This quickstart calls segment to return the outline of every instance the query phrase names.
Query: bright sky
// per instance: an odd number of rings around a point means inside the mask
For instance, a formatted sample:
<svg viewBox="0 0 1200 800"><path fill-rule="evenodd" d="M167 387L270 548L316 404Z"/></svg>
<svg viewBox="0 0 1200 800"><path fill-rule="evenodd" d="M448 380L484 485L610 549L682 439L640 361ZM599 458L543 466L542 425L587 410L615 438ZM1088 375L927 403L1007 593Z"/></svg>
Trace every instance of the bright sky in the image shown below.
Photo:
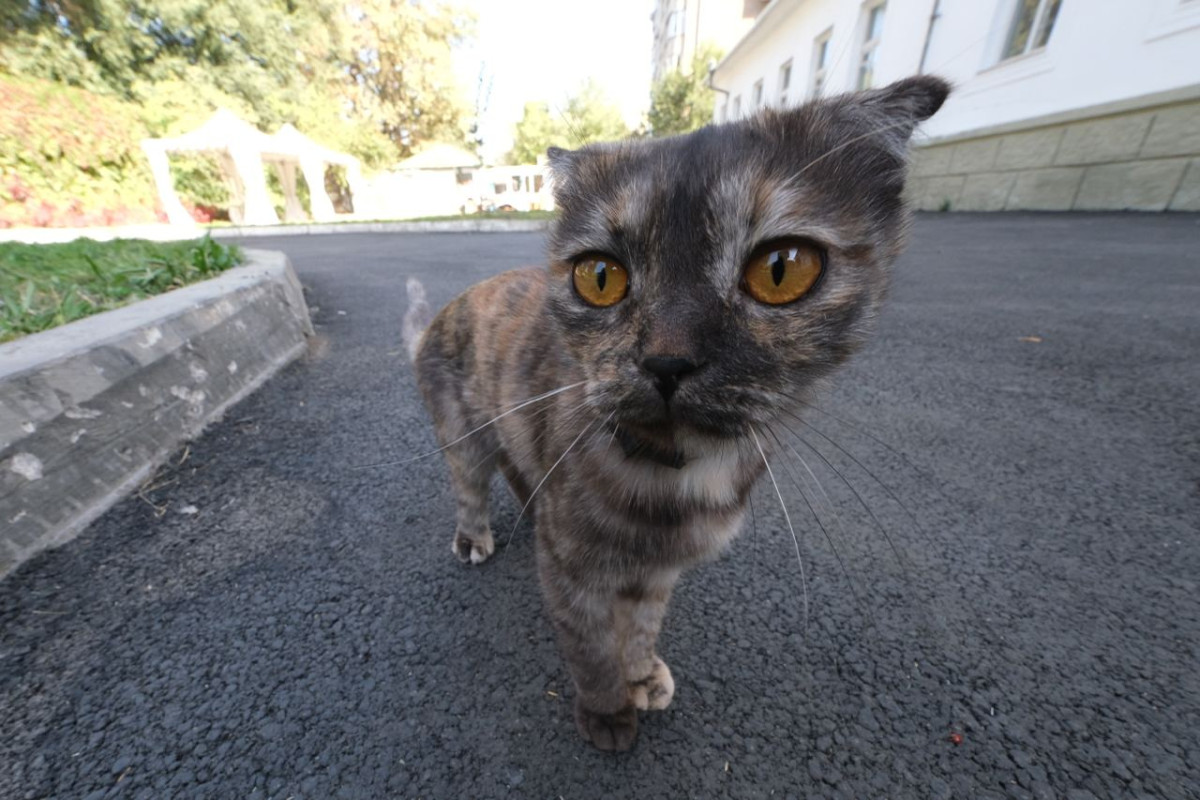
<svg viewBox="0 0 1200 800"><path fill-rule="evenodd" d="M511 148L512 126L520 119L526 101L549 101L552 113L591 76L621 108L630 127L639 123L647 107L650 88L653 0L607 0L598 3L579 0L466 0L460 4L475 9L478 19L475 45L458 53L456 68L470 104L474 104L480 69L484 70L484 82L491 80L490 102L481 122L485 159L492 159Z"/></svg>

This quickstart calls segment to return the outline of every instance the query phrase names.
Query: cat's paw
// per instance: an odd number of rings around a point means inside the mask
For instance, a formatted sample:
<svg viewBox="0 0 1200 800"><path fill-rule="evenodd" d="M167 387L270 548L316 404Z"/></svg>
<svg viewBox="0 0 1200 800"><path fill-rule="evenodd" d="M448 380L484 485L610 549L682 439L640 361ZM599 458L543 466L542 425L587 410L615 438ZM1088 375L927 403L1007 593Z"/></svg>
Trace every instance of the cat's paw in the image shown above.
<svg viewBox="0 0 1200 800"><path fill-rule="evenodd" d="M667 708L672 700L675 688L673 678L667 664L660 658L655 656L652 670L649 676L641 680L629 683L631 701L638 710L661 710Z"/></svg>
<svg viewBox="0 0 1200 800"><path fill-rule="evenodd" d="M468 536L460 532L456 532L452 545L452 551L459 560L465 563L480 564L484 562L493 555L495 548L494 541L491 531L487 530L482 535Z"/></svg>
<svg viewBox="0 0 1200 800"><path fill-rule="evenodd" d="M576 701L575 706L575 727L580 729L580 735L589 741L598 750L624 752L634 745L634 741L637 737L637 711L632 704L613 714L601 714L595 711L589 711Z"/></svg>
<svg viewBox="0 0 1200 800"><path fill-rule="evenodd" d="M582 706L577 699L575 706L575 721L581 736L599 750L620 752L630 750L637 736L637 710L631 705L612 714L605 714L591 711Z"/></svg>

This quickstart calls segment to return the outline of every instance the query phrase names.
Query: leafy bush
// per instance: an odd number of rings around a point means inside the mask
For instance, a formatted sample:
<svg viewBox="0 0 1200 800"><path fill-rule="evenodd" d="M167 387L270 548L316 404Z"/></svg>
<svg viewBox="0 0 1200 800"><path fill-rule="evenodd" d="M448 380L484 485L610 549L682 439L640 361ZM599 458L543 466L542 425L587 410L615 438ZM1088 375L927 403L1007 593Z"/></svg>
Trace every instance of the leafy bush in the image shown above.
<svg viewBox="0 0 1200 800"><path fill-rule="evenodd" d="M155 221L156 191L139 141L147 135L128 103L51 82L0 75L0 228L22 225L57 226L109 225Z"/></svg>
<svg viewBox="0 0 1200 800"><path fill-rule="evenodd" d="M59 245L0 244L0 342L46 329L211 277L240 263L241 252L207 237L196 241L161 243L138 240L123 240L101 243L86 239Z"/></svg>
<svg viewBox="0 0 1200 800"><path fill-rule="evenodd" d="M256 109L214 87L200 83L194 89L180 79L134 85L136 99L130 101L41 79L17 77L0 72L0 228L23 226L46 227L79 227L164 221L148 162L140 146L142 138L182 135L204 123L217 108L226 107L261 128L274 128L276 118L294 118L303 130L327 146L358 155L367 167L393 164L399 151L379 130L279 97L272 98L275 110ZM229 219L230 194L215 157L203 154L170 154L170 164L176 192L198 223ZM284 199L273 170L267 169L268 188L280 213ZM346 193L344 178L331 184L335 206ZM308 188L298 173L298 189L302 204L306 203Z"/></svg>

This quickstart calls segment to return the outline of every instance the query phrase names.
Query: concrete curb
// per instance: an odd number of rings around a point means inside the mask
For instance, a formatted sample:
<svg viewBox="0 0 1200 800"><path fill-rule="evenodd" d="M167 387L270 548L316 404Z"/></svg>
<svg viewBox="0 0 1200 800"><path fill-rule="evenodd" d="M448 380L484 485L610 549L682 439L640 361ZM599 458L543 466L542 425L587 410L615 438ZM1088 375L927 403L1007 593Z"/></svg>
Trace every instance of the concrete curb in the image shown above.
<svg viewBox="0 0 1200 800"><path fill-rule="evenodd" d="M0 242L8 241L35 244L63 243L86 237L101 242L123 238L136 238L157 241L172 241L194 239L209 233L216 239L345 233L461 233L538 232L548 229L551 220L532 220L478 219L467 217L460 220L432 221L391 221L318 223L291 225L231 227L221 226L208 228L154 224L104 228L17 228L0 230Z"/></svg>
<svg viewBox="0 0 1200 800"><path fill-rule="evenodd" d="M227 227L210 229L214 238L232 238L343 233L485 233L508 232L534 232L546 230L550 220L465 219L448 221L376 222L290 225L258 227Z"/></svg>
<svg viewBox="0 0 1200 800"><path fill-rule="evenodd" d="M71 540L99 515L144 480L182 442L193 436L303 352L312 329L301 287L284 253L246 250L247 263L216 278L0 346L0 578L39 551Z"/></svg>

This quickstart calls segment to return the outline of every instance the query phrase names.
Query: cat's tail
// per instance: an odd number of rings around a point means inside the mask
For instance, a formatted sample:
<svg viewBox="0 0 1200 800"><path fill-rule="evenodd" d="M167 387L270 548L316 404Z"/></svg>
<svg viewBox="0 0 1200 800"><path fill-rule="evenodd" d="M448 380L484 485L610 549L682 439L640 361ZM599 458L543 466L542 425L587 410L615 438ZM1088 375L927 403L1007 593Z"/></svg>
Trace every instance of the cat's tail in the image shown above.
<svg viewBox="0 0 1200 800"><path fill-rule="evenodd" d="M406 287L409 304L403 320L402 335L404 345L414 363L419 350L424 332L429 326L433 318L432 310L426 298L424 287L417 279L411 277L407 279Z"/></svg>

